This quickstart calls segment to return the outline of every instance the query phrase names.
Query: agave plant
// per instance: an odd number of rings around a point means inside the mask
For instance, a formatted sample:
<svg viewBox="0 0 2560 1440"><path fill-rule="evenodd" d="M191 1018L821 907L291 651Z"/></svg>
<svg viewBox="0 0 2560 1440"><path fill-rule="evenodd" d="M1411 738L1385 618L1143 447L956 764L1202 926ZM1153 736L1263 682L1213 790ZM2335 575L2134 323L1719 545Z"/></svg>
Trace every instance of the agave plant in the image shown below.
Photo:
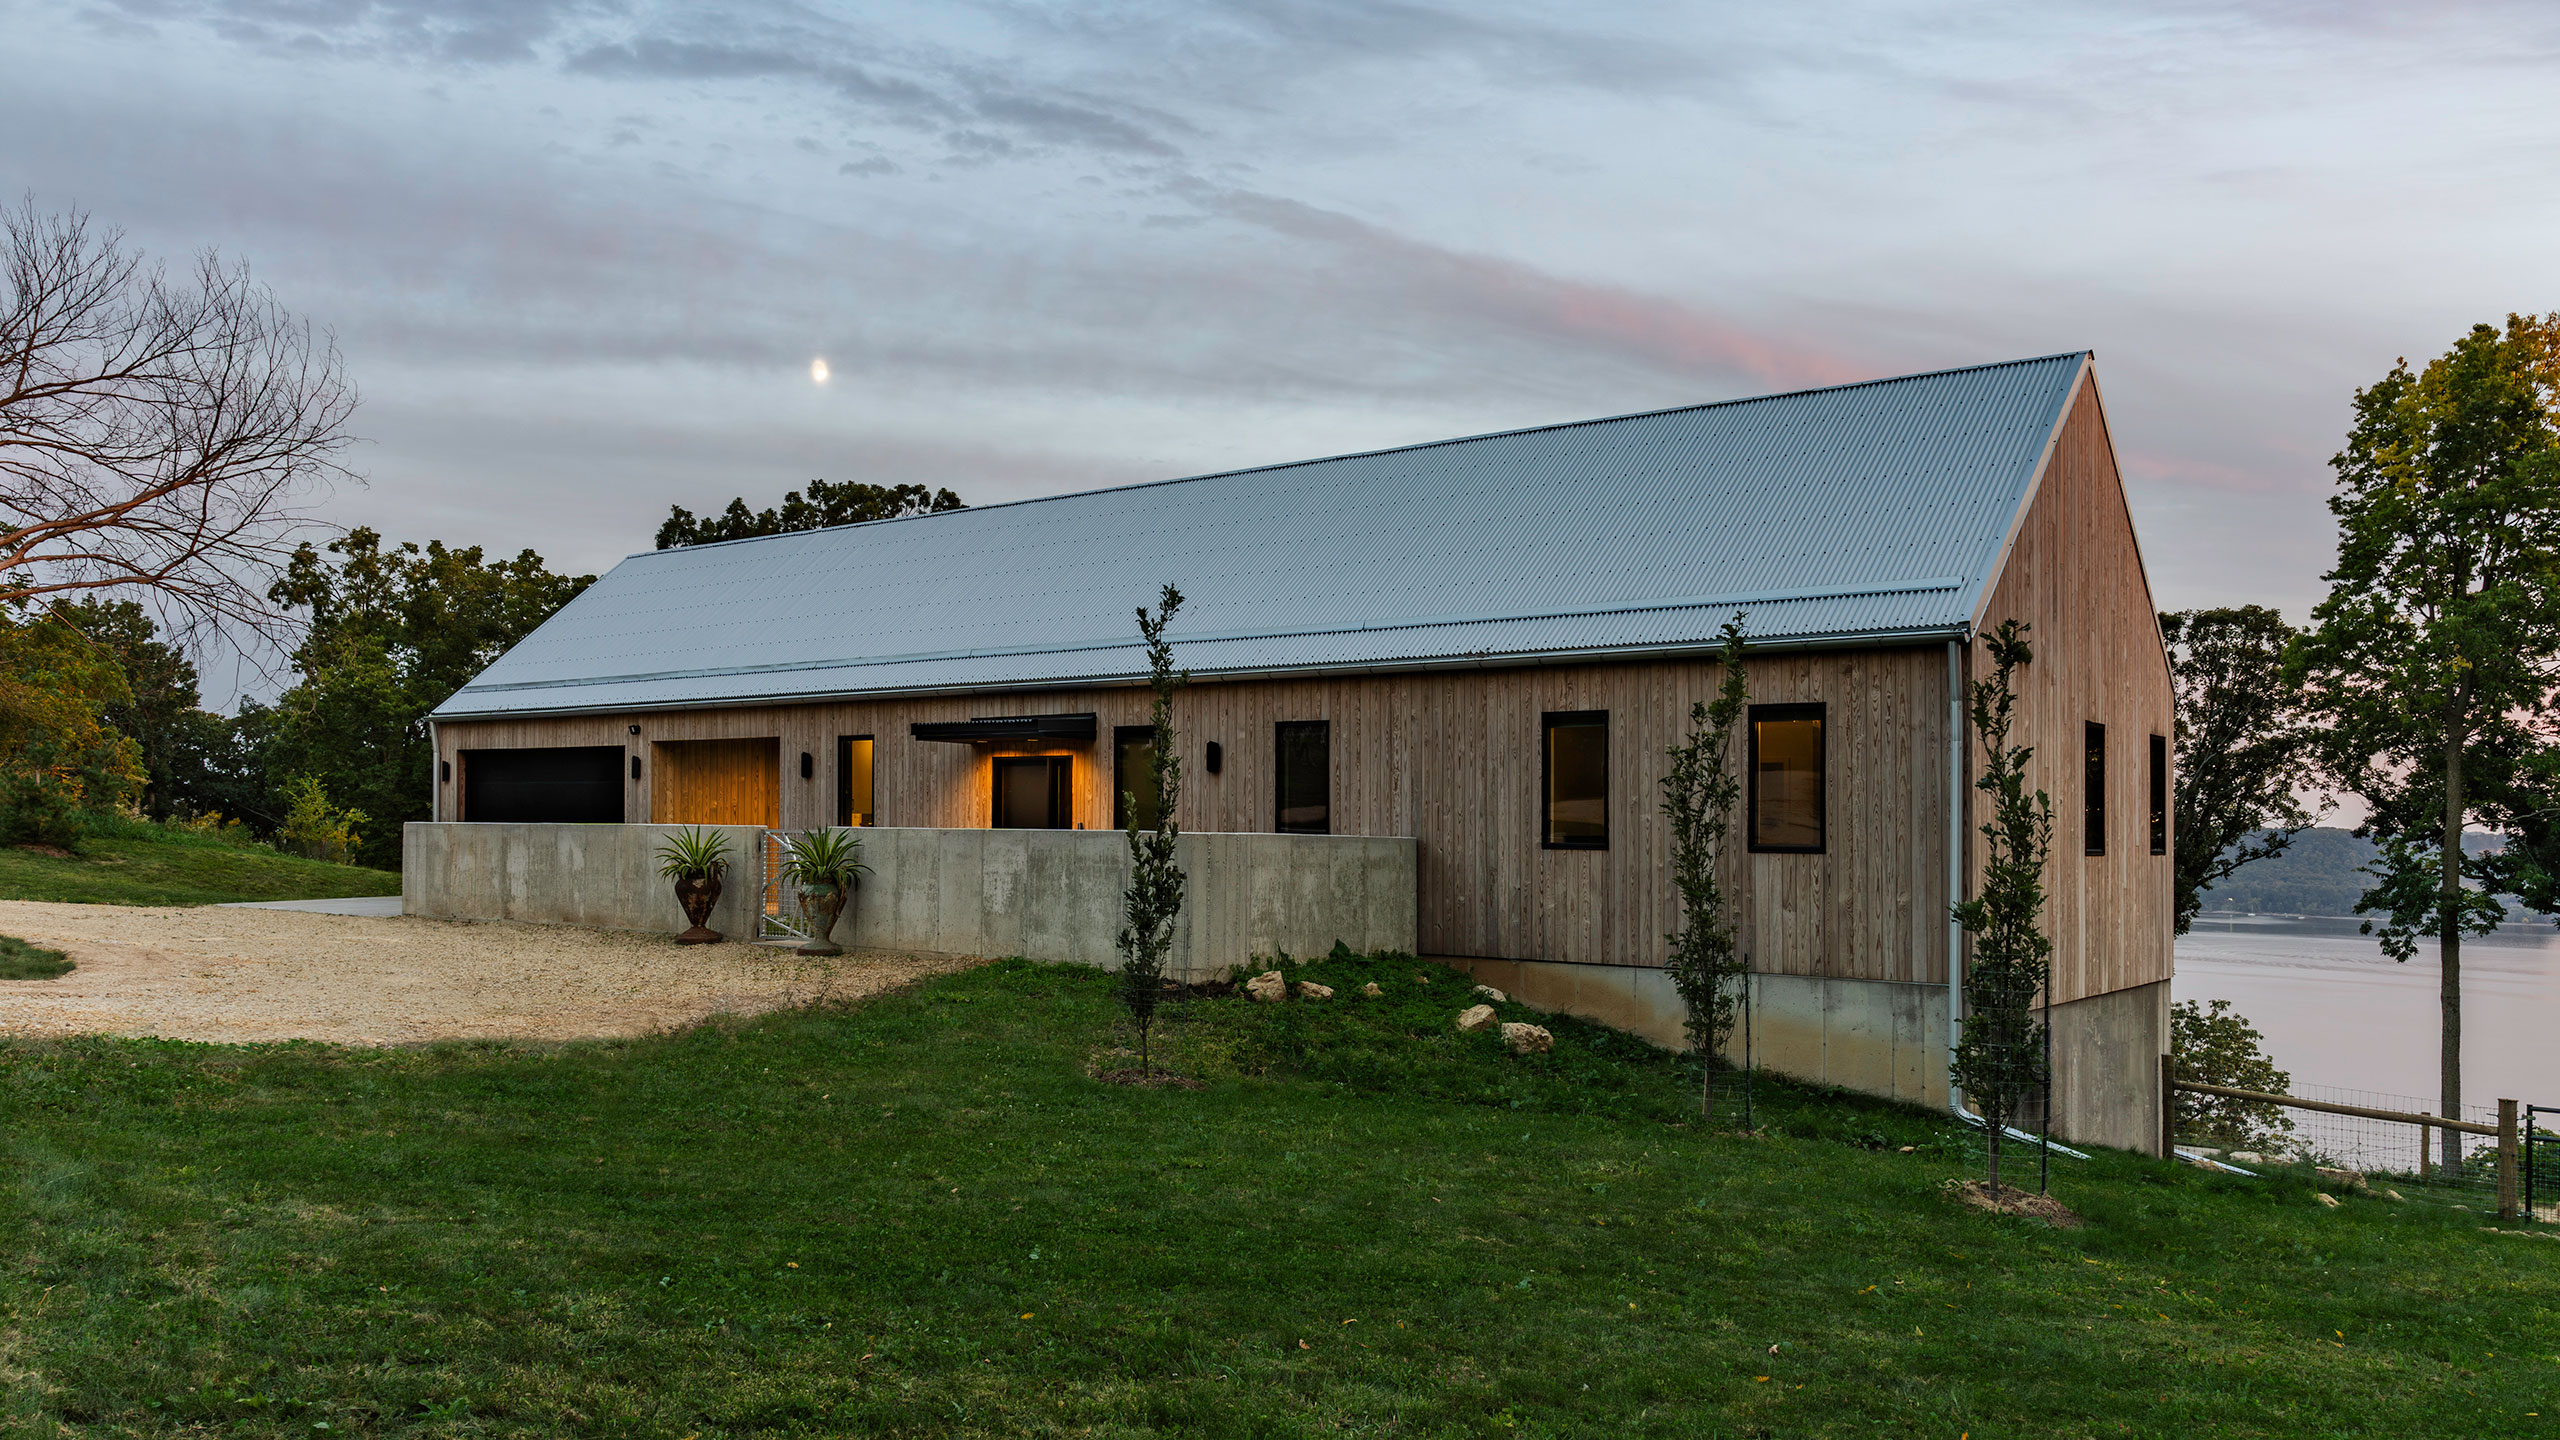
<svg viewBox="0 0 2560 1440"><path fill-rule="evenodd" d="M689 826L669 836L656 851L662 876L678 880L713 880L723 875L730 866L730 845L726 834L698 826Z"/></svg>
<svg viewBox="0 0 2560 1440"><path fill-rule="evenodd" d="M861 840L852 828L810 830L783 841L782 877L798 886L823 886L841 890L851 888L856 876L870 872L860 859Z"/></svg>

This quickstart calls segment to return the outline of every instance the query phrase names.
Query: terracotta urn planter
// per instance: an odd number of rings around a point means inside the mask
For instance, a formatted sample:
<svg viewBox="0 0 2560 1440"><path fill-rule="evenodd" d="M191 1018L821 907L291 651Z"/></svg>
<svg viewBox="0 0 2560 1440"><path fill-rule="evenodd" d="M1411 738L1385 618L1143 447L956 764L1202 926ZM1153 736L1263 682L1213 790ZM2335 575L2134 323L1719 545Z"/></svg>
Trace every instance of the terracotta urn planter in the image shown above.
<svg viewBox="0 0 2560 1440"><path fill-rule="evenodd" d="M722 893L722 880L716 876L681 878L675 882L675 893L691 926L676 937L678 944L717 944L723 936L708 927L707 922Z"/></svg>
<svg viewBox="0 0 2560 1440"><path fill-rule="evenodd" d="M844 912L852 907L858 880L849 878L844 887L805 882L799 889L800 907L809 924L809 937L796 951L801 955L828 956L843 954L842 948L831 940L831 932Z"/></svg>

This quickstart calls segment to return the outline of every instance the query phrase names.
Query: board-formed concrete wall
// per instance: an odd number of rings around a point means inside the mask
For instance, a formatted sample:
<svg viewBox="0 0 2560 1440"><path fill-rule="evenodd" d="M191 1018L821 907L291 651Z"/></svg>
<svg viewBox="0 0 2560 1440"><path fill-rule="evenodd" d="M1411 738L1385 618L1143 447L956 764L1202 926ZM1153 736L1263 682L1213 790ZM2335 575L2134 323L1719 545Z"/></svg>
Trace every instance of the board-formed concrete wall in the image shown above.
<svg viewBox="0 0 2560 1440"><path fill-rule="evenodd" d="M1040 959L1114 967L1129 863L1125 838L1117 832L866 828L857 831L869 873L834 937L846 946ZM1360 951L1414 949L1417 923L1417 845L1411 838L1207 833L1182 835L1177 853L1189 884L1168 967L1178 975L1206 977L1266 955L1322 955L1338 942ZM683 928L670 883L656 875L655 850L673 826L534 825L419 822L407 826L403 886L406 913L452 919L504 919L644 930ZM750 938L762 877L759 829L715 826L729 834L740 857L711 924L732 938Z"/></svg>
<svg viewBox="0 0 2560 1440"><path fill-rule="evenodd" d="M667 837L686 827L647 825L409 822L404 828L403 913L433 918L561 923L607 929L680 931L687 925L670 881L660 875L657 851ZM751 826L706 827L729 837L732 863L709 925L730 939L752 939L763 886L761 829Z"/></svg>

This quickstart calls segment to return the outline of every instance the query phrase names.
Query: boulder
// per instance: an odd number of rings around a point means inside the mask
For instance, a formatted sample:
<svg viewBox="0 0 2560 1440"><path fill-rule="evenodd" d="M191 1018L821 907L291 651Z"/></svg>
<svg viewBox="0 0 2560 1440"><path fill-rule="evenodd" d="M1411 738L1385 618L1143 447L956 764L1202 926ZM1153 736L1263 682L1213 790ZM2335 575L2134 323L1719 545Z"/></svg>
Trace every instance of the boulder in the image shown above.
<svg viewBox="0 0 2560 1440"><path fill-rule="evenodd" d="M2231 1153L2228 1158L2233 1164L2248 1165L2261 1165L2267 1163L2266 1158L2261 1154L2253 1151L2239 1150Z"/></svg>
<svg viewBox="0 0 2560 1440"><path fill-rule="evenodd" d="M1369 982L1363 986L1361 993L1367 997L1381 997L1384 992L1376 982Z"/></svg>
<svg viewBox="0 0 2560 1440"><path fill-rule="evenodd" d="M1315 982L1299 982L1296 988L1301 999L1314 1000L1329 1000L1335 993L1332 988Z"/></svg>
<svg viewBox="0 0 2560 1440"><path fill-rule="evenodd" d="M1244 989L1259 1003L1276 1003L1286 998L1287 990L1286 981L1278 970L1270 970L1245 981Z"/></svg>
<svg viewBox="0 0 2560 1440"><path fill-rule="evenodd" d="M2405 1198L2394 1189L2384 1188L2380 1193L2392 1201L2405 1203Z"/></svg>
<svg viewBox="0 0 2560 1440"><path fill-rule="evenodd" d="M2319 1165L2315 1170L2315 1176L2322 1182L2338 1186L2349 1191L2363 1192L2369 1189L2368 1183L2361 1173L2346 1169Z"/></svg>
<svg viewBox="0 0 2560 1440"><path fill-rule="evenodd" d="M1505 1022L1500 1028L1500 1036L1515 1054L1545 1053L1552 1050L1554 1041L1551 1032L1541 1026L1515 1022Z"/></svg>
<svg viewBox="0 0 2560 1440"><path fill-rule="evenodd" d="M1497 1004L1505 1003L1508 998L1503 991L1491 986L1479 984L1474 989L1474 993L1492 1003Z"/></svg>
<svg viewBox="0 0 2560 1440"><path fill-rule="evenodd" d="M1490 1005L1478 1004L1463 1011L1455 1019L1455 1027L1462 1032L1472 1033L1486 1028L1494 1023L1495 1013Z"/></svg>
<svg viewBox="0 0 2560 1440"><path fill-rule="evenodd" d="M2340 1203L2336 1197L2325 1192L2315 1193L2314 1199L2321 1205L2328 1208L2337 1208Z"/></svg>

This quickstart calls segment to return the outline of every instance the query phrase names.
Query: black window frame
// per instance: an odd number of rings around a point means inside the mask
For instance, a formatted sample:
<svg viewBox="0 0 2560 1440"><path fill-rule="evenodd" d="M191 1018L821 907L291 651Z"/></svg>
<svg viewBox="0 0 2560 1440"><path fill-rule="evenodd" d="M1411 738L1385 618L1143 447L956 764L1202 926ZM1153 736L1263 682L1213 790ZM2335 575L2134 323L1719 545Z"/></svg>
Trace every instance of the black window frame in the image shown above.
<svg viewBox="0 0 2560 1440"><path fill-rule="evenodd" d="M850 762L853 742L868 741L872 746L872 810L867 813L872 817L864 828L876 827L878 823L878 765L879 741L875 734L858 734L837 736L836 759L837 826L850 828Z"/></svg>
<svg viewBox="0 0 2560 1440"><path fill-rule="evenodd" d="M1127 801L1130 789L1122 769L1125 753L1124 746L1133 739L1143 738L1151 745L1155 737L1155 727L1151 725L1119 725L1112 728L1113 820L1114 829L1126 832L1129 824Z"/></svg>
<svg viewBox="0 0 2560 1440"><path fill-rule="evenodd" d="M2084 721L2083 771L2083 805L2084 857L2105 857L2107 849L2106 727L2102 722Z"/></svg>
<svg viewBox="0 0 2560 1440"><path fill-rule="evenodd" d="M1542 711L1540 729L1539 820L1541 849L1552 850L1607 851L1610 847L1610 826L1609 714L1608 710ZM1555 839L1553 816L1553 739L1557 728L1595 728L1601 731L1602 754L1601 789L1603 803L1600 836Z"/></svg>
<svg viewBox="0 0 2560 1440"><path fill-rule="evenodd" d="M1827 702L1778 702L1748 706L1746 713L1747 741L1745 835L1747 853L1776 854L1828 854L1828 739ZM1758 825L1760 761L1759 727L1761 723L1803 720L1810 719L1817 723L1818 757L1815 811L1821 839L1811 847L1761 844Z"/></svg>
<svg viewBox="0 0 2560 1440"><path fill-rule="evenodd" d="M1275 722L1272 754L1274 763L1274 834L1331 834L1331 760L1329 719ZM1287 770L1283 758L1285 754L1285 735L1293 730L1314 730L1322 738L1325 819L1320 827L1291 826L1285 823Z"/></svg>
<svg viewBox="0 0 2560 1440"><path fill-rule="evenodd" d="M2163 857L2169 853L2170 829L2170 762L2167 737L2154 734L2149 736L2149 824L2150 854Z"/></svg>

